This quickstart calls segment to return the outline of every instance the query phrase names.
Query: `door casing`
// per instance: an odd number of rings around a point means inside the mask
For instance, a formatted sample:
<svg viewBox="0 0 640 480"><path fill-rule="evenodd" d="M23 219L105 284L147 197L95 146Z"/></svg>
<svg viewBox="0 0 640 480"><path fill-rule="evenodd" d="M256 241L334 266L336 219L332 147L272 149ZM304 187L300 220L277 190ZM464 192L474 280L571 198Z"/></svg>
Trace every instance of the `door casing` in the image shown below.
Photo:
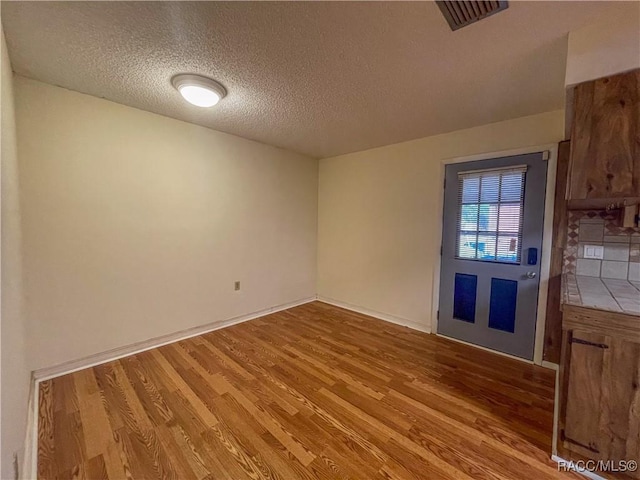
<svg viewBox="0 0 640 480"><path fill-rule="evenodd" d="M553 216L558 145L555 143L507 150L490 152L460 157L454 157L442 160L440 164L440 176L442 188L440 192L438 210L442 217L444 213L444 182L446 165L465 162L541 152L546 152L547 170L542 247L541 258L540 281L539 285L533 362L517 357L474 345L474 347L483 349L528 363L532 363L555 369L556 365L552 363L543 361L543 356L545 317L550 266L550 257L553 228ZM438 318L440 286L441 257L440 252L442 236L442 220L438 225L438 238L440 238L435 251L437 258L433 274L432 308L431 319L431 332L436 333Z"/></svg>

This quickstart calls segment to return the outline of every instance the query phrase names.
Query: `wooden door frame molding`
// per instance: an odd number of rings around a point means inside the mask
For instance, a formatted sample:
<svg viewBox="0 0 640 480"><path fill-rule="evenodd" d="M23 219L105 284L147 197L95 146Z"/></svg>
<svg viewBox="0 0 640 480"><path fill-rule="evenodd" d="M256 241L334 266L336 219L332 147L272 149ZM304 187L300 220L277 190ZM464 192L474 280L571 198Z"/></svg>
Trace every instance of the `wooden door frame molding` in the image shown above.
<svg viewBox="0 0 640 480"><path fill-rule="evenodd" d="M557 368L555 364L543 361L543 355L548 285L550 273L551 251L553 231L553 223L555 196L555 190L558 150L558 143L553 143L477 154L466 156L443 159L440 163L440 176L442 188L439 197L438 211L443 215L444 211L444 189L445 169L447 165L451 164L527 154L547 152L547 170L543 232L540 279L538 294L533 363L550 368ZM433 284L432 297L431 331L437 335L440 286L441 259L442 221L438 225L438 235L440 239L436 246L435 254L437 259L433 273L432 286ZM518 357L511 357L526 362L531 362Z"/></svg>

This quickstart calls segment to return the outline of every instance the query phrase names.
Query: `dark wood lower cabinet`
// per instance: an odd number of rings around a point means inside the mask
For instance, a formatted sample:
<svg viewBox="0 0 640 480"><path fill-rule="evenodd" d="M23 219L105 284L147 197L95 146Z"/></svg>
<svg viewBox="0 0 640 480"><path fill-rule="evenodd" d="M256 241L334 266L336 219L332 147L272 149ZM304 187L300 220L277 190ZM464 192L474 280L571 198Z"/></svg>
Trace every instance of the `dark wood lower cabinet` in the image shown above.
<svg viewBox="0 0 640 480"><path fill-rule="evenodd" d="M569 367L569 380L567 388L567 406L564 432L562 437L566 447L572 449L579 446L579 452L585 449L594 454L600 453L599 443L600 439L600 412L603 399L602 388L604 352L610 348L606 343L608 337L573 330L569 339L571 346L571 353Z"/></svg>
<svg viewBox="0 0 640 480"><path fill-rule="evenodd" d="M588 459L612 461L615 466L619 461L640 460L640 343L630 339L634 335L626 336L616 331L607 333L606 314L596 321L597 327L586 326L584 330L579 327L565 329L561 366L561 401L558 450L559 455L568 460L579 460ZM640 472L601 472L602 476L614 478L629 478L640 479ZM640 318L629 316L637 323L640 329ZM602 315L593 309L595 316ZM582 309L581 315L585 315L586 309ZM634 328L630 320L629 327Z"/></svg>

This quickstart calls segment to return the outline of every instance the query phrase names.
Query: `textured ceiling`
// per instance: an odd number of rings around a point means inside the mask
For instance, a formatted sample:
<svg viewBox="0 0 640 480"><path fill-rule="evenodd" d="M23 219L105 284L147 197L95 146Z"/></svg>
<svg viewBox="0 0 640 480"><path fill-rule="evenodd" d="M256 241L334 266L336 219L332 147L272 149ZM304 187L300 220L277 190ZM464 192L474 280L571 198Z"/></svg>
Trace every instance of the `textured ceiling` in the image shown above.
<svg viewBox="0 0 640 480"><path fill-rule="evenodd" d="M2 2L2 20L14 70L25 76L117 102L318 157L331 156L563 107L567 33L605 13L623 8L638 15L639 3L595 2L512 2L507 10L453 33L433 2ZM170 84L170 78L180 72L204 74L220 81L230 94L213 109L199 109L186 104Z"/></svg>

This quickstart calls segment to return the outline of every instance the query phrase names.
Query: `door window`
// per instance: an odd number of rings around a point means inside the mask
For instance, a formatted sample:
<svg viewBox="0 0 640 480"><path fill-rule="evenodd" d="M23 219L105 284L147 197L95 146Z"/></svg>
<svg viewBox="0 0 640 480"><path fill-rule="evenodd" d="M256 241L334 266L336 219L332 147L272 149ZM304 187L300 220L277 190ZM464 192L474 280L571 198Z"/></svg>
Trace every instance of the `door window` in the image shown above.
<svg viewBox="0 0 640 480"><path fill-rule="evenodd" d="M460 259L510 263L519 264L521 256L522 226L526 165L508 168L470 171L458 173L458 209L456 257Z"/></svg>

